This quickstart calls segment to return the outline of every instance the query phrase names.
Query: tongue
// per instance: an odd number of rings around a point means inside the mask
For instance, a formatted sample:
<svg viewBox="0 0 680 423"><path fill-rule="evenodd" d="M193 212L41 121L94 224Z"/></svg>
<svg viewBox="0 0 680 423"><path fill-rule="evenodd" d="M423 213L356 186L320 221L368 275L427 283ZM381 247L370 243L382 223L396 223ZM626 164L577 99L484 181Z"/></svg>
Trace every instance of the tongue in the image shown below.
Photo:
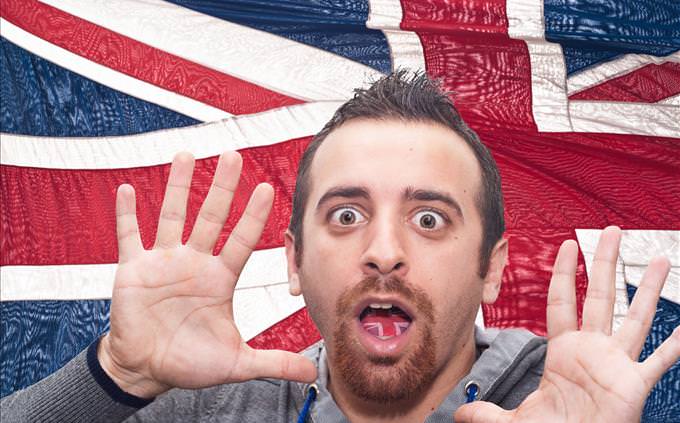
<svg viewBox="0 0 680 423"><path fill-rule="evenodd" d="M365 330L371 334L378 337L391 337L401 335L410 324L409 320L406 317L399 314L394 314L386 310L382 310L369 313L361 322Z"/></svg>

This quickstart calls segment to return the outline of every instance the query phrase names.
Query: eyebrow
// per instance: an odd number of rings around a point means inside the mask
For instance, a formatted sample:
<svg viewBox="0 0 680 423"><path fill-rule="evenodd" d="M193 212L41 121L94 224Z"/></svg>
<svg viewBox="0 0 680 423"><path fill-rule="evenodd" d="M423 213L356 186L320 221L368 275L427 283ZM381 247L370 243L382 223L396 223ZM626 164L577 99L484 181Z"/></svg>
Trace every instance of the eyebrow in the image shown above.
<svg viewBox="0 0 680 423"><path fill-rule="evenodd" d="M363 187L359 186L341 186L339 187L335 187L326 192L319 200L315 209L319 210L324 204L332 199L340 197L341 198L346 198L350 199L355 198L362 198L370 201L370 195L367 189Z"/></svg>
<svg viewBox="0 0 680 423"><path fill-rule="evenodd" d="M433 190L416 189L412 187L409 187L404 190L403 198L407 201L439 201L453 208L460 217L463 218L462 209L457 201L447 193L439 191Z"/></svg>

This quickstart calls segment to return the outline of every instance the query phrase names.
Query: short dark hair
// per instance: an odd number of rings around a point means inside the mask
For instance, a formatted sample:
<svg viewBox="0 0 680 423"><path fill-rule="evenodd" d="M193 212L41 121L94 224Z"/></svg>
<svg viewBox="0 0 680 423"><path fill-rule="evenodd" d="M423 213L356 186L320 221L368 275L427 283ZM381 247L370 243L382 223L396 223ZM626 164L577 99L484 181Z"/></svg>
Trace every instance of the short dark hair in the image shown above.
<svg viewBox="0 0 680 423"><path fill-rule="evenodd" d="M293 236L296 252L295 262L300 265L302 256L303 216L310 192L310 171L312 162L319 147L331 132L347 122L356 119L397 120L408 122L433 122L449 128L459 135L473 151L481 169L482 177L481 186L477 194L476 205L481 217L483 230L483 239L481 244L479 273L482 278L487 274L492 250L505 231L503 204L500 175L496 164L488 149L484 146L477 135L462 119L447 93L442 90L439 82L431 79L423 72L410 72L406 70L398 70L378 80L366 89L356 89L354 97L342 105L327 124L313 139L305 151L299 165L294 193L291 219L289 229Z"/></svg>

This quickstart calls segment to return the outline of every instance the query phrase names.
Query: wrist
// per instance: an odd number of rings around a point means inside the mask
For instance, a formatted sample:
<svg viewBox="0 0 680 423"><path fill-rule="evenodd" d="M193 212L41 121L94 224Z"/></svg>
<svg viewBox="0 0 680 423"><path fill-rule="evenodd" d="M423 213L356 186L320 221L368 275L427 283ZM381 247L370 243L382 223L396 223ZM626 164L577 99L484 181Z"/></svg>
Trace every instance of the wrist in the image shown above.
<svg viewBox="0 0 680 423"><path fill-rule="evenodd" d="M96 356L98 362L101 368L117 387L126 393L142 399L151 400L156 396L168 390L168 386L159 383L135 371L130 370L120 365L111 352L110 338L110 334L106 334L101 339L97 347Z"/></svg>

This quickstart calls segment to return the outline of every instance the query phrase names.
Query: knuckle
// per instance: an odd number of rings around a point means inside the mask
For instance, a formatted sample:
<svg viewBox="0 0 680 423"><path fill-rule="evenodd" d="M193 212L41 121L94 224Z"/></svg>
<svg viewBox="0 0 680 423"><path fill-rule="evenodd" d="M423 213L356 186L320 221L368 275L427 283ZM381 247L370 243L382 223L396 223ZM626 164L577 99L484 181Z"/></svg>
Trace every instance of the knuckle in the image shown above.
<svg viewBox="0 0 680 423"><path fill-rule="evenodd" d="M201 218L209 223L221 226L223 222L226 217L222 214L213 210L207 209L203 209L200 214Z"/></svg>
<svg viewBox="0 0 680 423"><path fill-rule="evenodd" d="M254 250L256 246L245 237L236 230L234 230L231 234L230 238L235 242L241 246L245 248L250 250Z"/></svg>
<svg viewBox="0 0 680 423"><path fill-rule="evenodd" d="M163 221L164 220L179 222L183 222L185 219L185 213L174 210L162 210L160 217Z"/></svg>
<svg viewBox="0 0 680 423"><path fill-rule="evenodd" d="M123 230L119 232L119 236L118 236L120 240L125 240L132 237L136 237L139 233L137 229L126 229L128 230Z"/></svg>

